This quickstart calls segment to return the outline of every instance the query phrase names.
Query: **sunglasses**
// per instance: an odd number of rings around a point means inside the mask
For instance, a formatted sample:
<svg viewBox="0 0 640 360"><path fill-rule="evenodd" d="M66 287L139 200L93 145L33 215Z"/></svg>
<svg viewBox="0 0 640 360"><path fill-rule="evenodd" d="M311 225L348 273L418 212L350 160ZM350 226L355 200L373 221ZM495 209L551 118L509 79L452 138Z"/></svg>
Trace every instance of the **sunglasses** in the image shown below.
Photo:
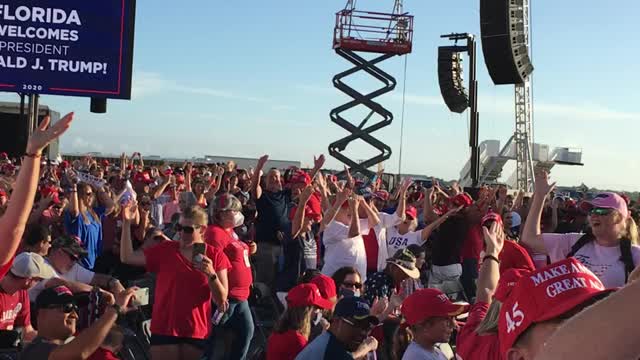
<svg viewBox="0 0 640 360"><path fill-rule="evenodd" d="M60 206L53 206L52 209L56 210L60 210L63 208Z"/></svg>
<svg viewBox="0 0 640 360"><path fill-rule="evenodd" d="M93 195L93 193L91 192L86 192L88 193L83 194L88 197Z"/></svg>
<svg viewBox="0 0 640 360"><path fill-rule="evenodd" d="M356 282L344 282L341 284L345 287L350 288L361 289L363 285L362 283Z"/></svg>
<svg viewBox="0 0 640 360"><path fill-rule="evenodd" d="M184 226L180 224L177 224L175 227L176 231L179 232L183 232L187 234L193 234L197 228L201 227L199 226L194 226L196 227L188 226Z"/></svg>
<svg viewBox="0 0 640 360"><path fill-rule="evenodd" d="M62 313L68 314L74 312L78 313L79 308L76 304L70 303L66 303L68 304L60 305L56 305L45 307L48 309L60 309L64 312Z"/></svg>
<svg viewBox="0 0 640 360"><path fill-rule="evenodd" d="M590 215L606 216L611 214L613 211L613 209L609 208L594 208L589 211Z"/></svg>

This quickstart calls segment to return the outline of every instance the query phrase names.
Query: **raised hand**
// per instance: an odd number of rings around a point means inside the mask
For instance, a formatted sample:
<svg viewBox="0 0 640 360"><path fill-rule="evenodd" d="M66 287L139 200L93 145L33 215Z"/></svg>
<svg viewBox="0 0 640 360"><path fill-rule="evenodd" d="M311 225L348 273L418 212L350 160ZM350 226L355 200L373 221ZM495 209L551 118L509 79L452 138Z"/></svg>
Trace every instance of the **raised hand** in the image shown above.
<svg viewBox="0 0 640 360"><path fill-rule="evenodd" d="M321 169L324 165L325 161L325 157L322 153L317 159L314 155L314 168L319 169Z"/></svg>
<svg viewBox="0 0 640 360"><path fill-rule="evenodd" d="M506 198L507 194L507 190L506 186L500 186L498 190L498 195L500 200L504 200Z"/></svg>
<svg viewBox="0 0 640 360"><path fill-rule="evenodd" d="M309 200L309 199L313 193L314 190L312 186L309 185L303 189L300 195L300 202L303 203Z"/></svg>
<svg viewBox="0 0 640 360"><path fill-rule="evenodd" d="M50 116L45 117L37 129L33 132L29 138L26 150L28 154L38 154L50 143L61 136L70 127L74 114L73 112L66 115L56 123L49 128L50 120Z"/></svg>
<svg viewBox="0 0 640 360"><path fill-rule="evenodd" d="M384 313L387 309L389 305L389 300L385 297L380 298L376 297L373 302L371 308L370 313L375 316L379 316Z"/></svg>
<svg viewBox="0 0 640 360"><path fill-rule="evenodd" d="M259 159L256 168L258 170L262 170L265 165L269 159L269 157L268 155L264 155L260 158Z"/></svg>
<svg viewBox="0 0 640 360"><path fill-rule="evenodd" d="M556 183L554 182L550 184L549 181L549 173L546 171L543 171L536 173L535 180L535 193L540 195L545 196L552 192L555 188Z"/></svg>
<svg viewBox="0 0 640 360"><path fill-rule="evenodd" d="M353 178L348 167L345 164L344 169L347 178L345 187L353 188L355 183Z"/></svg>
<svg viewBox="0 0 640 360"><path fill-rule="evenodd" d="M500 223L496 221L492 224L490 230L486 227L482 227L483 231L484 239L486 246L486 254L498 254L501 252L504 245L505 237L503 228Z"/></svg>
<svg viewBox="0 0 640 360"><path fill-rule="evenodd" d="M409 187L413 184L413 179L410 177L404 178L401 184L400 191L401 194L406 194L407 191Z"/></svg>
<svg viewBox="0 0 640 360"><path fill-rule="evenodd" d="M134 221L138 212L138 207L136 202L131 202L125 205L124 205L122 209L124 222L125 221L130 222Z"/></svg>

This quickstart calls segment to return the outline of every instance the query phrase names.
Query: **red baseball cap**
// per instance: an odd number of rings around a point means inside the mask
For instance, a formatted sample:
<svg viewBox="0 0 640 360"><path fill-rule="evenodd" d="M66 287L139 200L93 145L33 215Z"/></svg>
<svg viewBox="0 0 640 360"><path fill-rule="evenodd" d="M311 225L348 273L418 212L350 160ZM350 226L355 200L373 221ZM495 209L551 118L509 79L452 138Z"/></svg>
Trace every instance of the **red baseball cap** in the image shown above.
<svg viewBox="0 0 640 360"><path fill-rule="evenodd" d="M134 182L141 182L147 184L149 184L153 182L153 181L150 176L149 173L145 172L139 172L135 174L134 178Z"/></svg>
<svg viewBox="0 0 640 360"><path fill-rule="evenodd" d="M413 206L408 206L405 211L406 216L407 216L413 220L417 218L417 209Z"/></svg>
<svg viewBox="0 0 640 360"><path fill-rule="evenodd" d="M320 292L325 299L329 299L337 297L336 285L333 279L323 274L319 274L310 281L310 283L314 284L319 288Z"/></svg>
<svg viewBox="0 0 640 360"><path fill-rule="evenodd" d="M530 270L518 269L513 268L508 270L501 274L494 296L495 299L501 302L505 302L508 298L511 292L515 286L522 277L530 274Z"/></svg>
<svg viewBox="0 0 640 360"><path fill-rule="evenodd" d="M302 184L306 186L311 184L311 177L305 171L299 170L292 175L290 180L290 184Z"/></svg>
<svg viewBox="0 0 640 360"><path fill-rule="evenodd" d="M482 218L481 223L483 226L485 222L492 221L499 222L497 223L502 224L503 222L501 217L499 214L492 211L491 211L488 213Z"/></svg>
<svg viewBox="0 0 640 360"><path fill-rule="evenodd" d="M406 298L402 303L401 312L405 319L407 325L415 325L433 317L443 317L460 315L468 310L469 305L454 304L450 300L443 292L437 289L430 288L426 289L421 289L416 291Z"/></svg>
<svg viewBox="0 0 640 360"><path fill-rule="evenodd" d="M452 203L457 207L463 206L465 208L470 206L474 203L473 202L472 198L467 194L465 193L464 193L456 195L452 200Z"/></svg>
<svg viewBox="0 0 640 360"><path fill-rule="evenodd" d="M320 291L316 285L311 283L297 285L289 291L286 297L287 303L289 307L293 307L316 306L322 309L329 309L333 308L333 303L330 301L322 297Z"/></svg>
<svg viewBox="0 0 640 360"><path fill-rule="evenodd" d="M70 164L69 161L65 160L60 163L60 167L64 169L68 168Z"/></svg>
<svg viewBox="0 0 640 360"><path fill-rule="evenodd" d="M500 312L498 321L499 335L502 353L505 354L517 340L519 336L535 323L551 320L573 310L600 295L603 295L613 290L606 290L600 279L575 258L569 258L555 263L534 272L524 273L511 292L503 302Z"/></svg>
<svg viewBox="0 0 640 360"><path fill-rule="evenodd" d="M103 159L101 163L104 168L109 167L110 163L107 159Z"/></svg>

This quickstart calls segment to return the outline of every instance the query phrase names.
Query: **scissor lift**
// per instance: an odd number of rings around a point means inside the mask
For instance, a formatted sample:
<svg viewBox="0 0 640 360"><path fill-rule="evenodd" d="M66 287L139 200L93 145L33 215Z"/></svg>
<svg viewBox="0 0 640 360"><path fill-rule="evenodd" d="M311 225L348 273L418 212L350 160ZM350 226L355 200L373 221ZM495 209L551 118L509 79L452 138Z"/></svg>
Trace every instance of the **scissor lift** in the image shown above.
<svg viewBox="0 0 640 360"><path fill-rule="evenodd" d="M331 110L330 115L332 121L348 131L349 135L329 145L329 153L350 168L352 172L357 172L371 178L373 173L369 168L390 158L391 148L370 134L391 124L393 120L393 114L373 99L392 91L396 85L396 79L378 67L379 63L395 56L409 54L412 49L413 25L413 16L402 12L402 0L396 0L393 13L356 11L354 1L350 0L345 8L336 14L336 23L334 31L333 46L337 54L352 63L353 67L334 76L333 83L335 87L353 99L346 103ZM363 71L381 82L383 86L371 92L364 94L345 83L343 79L360 71ZM361 162L356 162L343 153L351 142L360 139L379 151L379 154ZM359 106L365 106L371 112L358 124L353 123L340 114ZM375 113L383 119L371 125L367 124ZM379 54L369 61L358 53L372 53Z"/></svg>

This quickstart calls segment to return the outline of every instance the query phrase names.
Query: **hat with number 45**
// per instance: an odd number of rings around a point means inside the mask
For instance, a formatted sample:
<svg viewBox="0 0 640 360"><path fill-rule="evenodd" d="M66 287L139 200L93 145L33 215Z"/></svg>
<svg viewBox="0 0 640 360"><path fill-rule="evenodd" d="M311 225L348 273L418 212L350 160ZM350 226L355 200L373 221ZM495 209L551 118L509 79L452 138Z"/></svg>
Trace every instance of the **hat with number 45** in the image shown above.
<svg viewBox="0 0 640 360"><path fill-rule="evenodd" d="M570 258L552 264L534 272L522 272L522 277L518 280L513 289L504 301L500 311L498 325L501 350L505 355L523 333L534 324L551 320L561 317L569 317L576 312L607 295L614 290L606 290L600 279L575 258Z"/></svg>

